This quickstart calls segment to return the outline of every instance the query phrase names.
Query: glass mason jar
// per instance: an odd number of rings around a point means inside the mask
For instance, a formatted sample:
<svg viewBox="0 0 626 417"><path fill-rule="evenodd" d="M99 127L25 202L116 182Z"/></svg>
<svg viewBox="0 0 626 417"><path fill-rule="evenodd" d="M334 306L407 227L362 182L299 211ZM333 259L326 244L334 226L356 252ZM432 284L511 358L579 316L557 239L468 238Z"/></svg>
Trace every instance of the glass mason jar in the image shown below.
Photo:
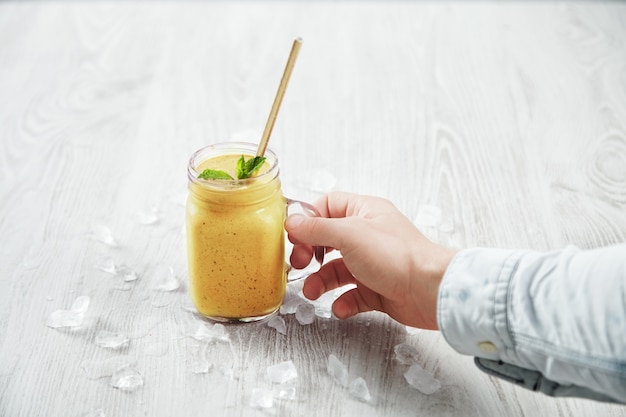
<svg viewBox="0 0 626 417"><path fill-rule="evenodd" d="M197 178L203 169L211 166L209 160L230 155L234 161L243 154L248 159L256 154L256 145L242 142L224 142L202 148L191 156L188 167L189 191L186 207L186 221L190 290L192 300L199 313L208 318L220 321L246 322L259 320L269 316L279 309L285 293L290 267L285 259L285 238L284 223L289 206L299 206L307 215L318 215L311 205L285 198L280 187L278 157L269 149L265 152L266 163L253 178L228 180L220 179L208 180ZM315 248L315 262L321 265L324 254L323 248Z"/></svg>

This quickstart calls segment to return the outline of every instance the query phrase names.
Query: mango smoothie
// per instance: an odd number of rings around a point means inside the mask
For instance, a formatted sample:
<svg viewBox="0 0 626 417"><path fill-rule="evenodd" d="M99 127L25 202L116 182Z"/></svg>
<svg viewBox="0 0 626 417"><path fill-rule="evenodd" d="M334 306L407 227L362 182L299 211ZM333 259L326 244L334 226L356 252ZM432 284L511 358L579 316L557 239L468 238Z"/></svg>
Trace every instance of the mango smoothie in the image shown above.
<svg viewBox="0 0 626 417"><path fill-rule="evenodd" d="M278 309L284 296L286 285L285 248L283 224L285 219L286 203L281 190L275 158L269 158L251 179L239 180L203 180L190 178L186 217L190 289L192 299L199 313L215 320L251 321L267 316ZM208 168L228 172L234 176L234 168L242 153L208 155L207 159L198 161L195 171L199 173Z"/></svg>

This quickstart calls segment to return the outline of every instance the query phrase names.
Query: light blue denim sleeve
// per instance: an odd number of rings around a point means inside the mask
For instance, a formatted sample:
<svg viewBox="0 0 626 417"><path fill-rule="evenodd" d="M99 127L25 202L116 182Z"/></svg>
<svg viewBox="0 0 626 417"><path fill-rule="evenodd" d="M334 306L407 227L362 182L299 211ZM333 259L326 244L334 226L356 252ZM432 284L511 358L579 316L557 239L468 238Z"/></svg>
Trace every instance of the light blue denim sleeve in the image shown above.
<svg viewBox="0 0 626 417"><path fill-rule="evenodd" d="M439 290L438 315L439 328L450 345L460 353L475 356L478 367L484 371L530 389L555 396L575 396L622 403L626 403L626 243L604 248L583 251L573 247L546 253L481 248L462 250L455 257L445 273Z"/></svg>

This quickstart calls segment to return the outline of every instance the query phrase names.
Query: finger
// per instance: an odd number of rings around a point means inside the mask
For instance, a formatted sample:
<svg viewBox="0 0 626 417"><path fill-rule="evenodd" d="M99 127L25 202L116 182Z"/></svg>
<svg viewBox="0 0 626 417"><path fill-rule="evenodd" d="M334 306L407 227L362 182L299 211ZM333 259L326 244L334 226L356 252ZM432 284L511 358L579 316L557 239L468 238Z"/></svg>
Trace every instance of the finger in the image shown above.
<svg viewBox="0 0 626 417"><path fill-rule="evenodd" d="M375 310L376 309L369 305L358 288L354 288L346 292L336 299L332 306L333 313L337 318L346 319L354 316L359 313Z"/></svg>
<svg viewBox="0 0 626 417"><path fill-rule="evenodd" d="M351 219L346 218L334 219L319 217L307 217L299 214L295 214L288 217L285 223L285 228L288 233L289 240L293 242L307 244L313 246L322 246L340 249L344 247L346 239L350 239L354 236L359 236L355 232Z"/></svg>
<svg viewBox="0 0 626 417"><path fill-rule="evenodd" d="M344 264L342 259L338 258L331 261L322 266L318 272L309 276L305 281L303 288L304 295L309 299L314 300L318 298L324 293L351 283L357 283L354 277Z"/></svg>
<svg viewBox="0 0 626 417"><path fill-rule="evenodd" d="M311 261L313 253L312 247L308 245L296 244L293 248L290 257L290 262L291 266L297 269L302 269L306 267Z"/></svg>
<svg viewBox="0 0 626 417"><path fill-rule="evenodd" d="M344 192L331 192L323 196L314 204L322 217L331 218L340 218L354 216L366 216L374 212L379 213L393 211L397 211L394 205L388 200L381 198Z"/></svg>

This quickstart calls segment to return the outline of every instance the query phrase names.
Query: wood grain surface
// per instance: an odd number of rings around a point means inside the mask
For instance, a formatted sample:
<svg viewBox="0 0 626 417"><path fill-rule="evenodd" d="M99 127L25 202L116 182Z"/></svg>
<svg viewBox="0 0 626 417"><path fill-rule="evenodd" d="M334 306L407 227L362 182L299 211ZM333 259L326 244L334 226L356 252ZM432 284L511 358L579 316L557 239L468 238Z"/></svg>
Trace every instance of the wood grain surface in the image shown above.
<svg viewBox="0 0 626 417"><path fill-rule="evenodd" d="M187 160L193 151L209 143L231 140L259 141L293 38L305 39L269 144L279 156L285 194L309 201L332 189L388 197L433 240L454 247L489 246L546 250L572 244L587 249L626 240L626 2L469 2L286 1L90 2L0 1L0 337L0 416L400 416L626 416L626 408L577 399L554 399L520 389L479 372L471 361L450 348L438 332L414 333L378 312L343 321L318 316L311 325L300 325L292 313L284 315L288 331L283 336L264 323L228 327L229 341L200 342L187 335L201 320L188 309L184 223ZM253 407L254 390L276 388L266 377L266 368L290 359L297 370L296 399L276 399L270 408ZM402 377L407 368L394 359L394 347L404 342L419 350L419 363L441 381L442 389L429 396L412 389ZM111 387L110 377L90 379L86 368L114 358L132 361L144 384L130 393ZM362 376L372 395L371 403L361 402L331 379L325 366L331 353L347 365L351 380ZM53 329L45 325L53 311L68 309L81 294L91 299L83 324L74 330ZM94 341L102 329L129 336L128 346L116 350L99 347ZM101 269L110 261L136 270L138 280L127 282ZM183 285L169 293L155 289L157 281L170 266ZM92 232L101 226L109 228L117 245L102 244ZM197 375L191 369L198 355L206 357L210 370ZM289 290L297 298L296 283Z"/></svg>

